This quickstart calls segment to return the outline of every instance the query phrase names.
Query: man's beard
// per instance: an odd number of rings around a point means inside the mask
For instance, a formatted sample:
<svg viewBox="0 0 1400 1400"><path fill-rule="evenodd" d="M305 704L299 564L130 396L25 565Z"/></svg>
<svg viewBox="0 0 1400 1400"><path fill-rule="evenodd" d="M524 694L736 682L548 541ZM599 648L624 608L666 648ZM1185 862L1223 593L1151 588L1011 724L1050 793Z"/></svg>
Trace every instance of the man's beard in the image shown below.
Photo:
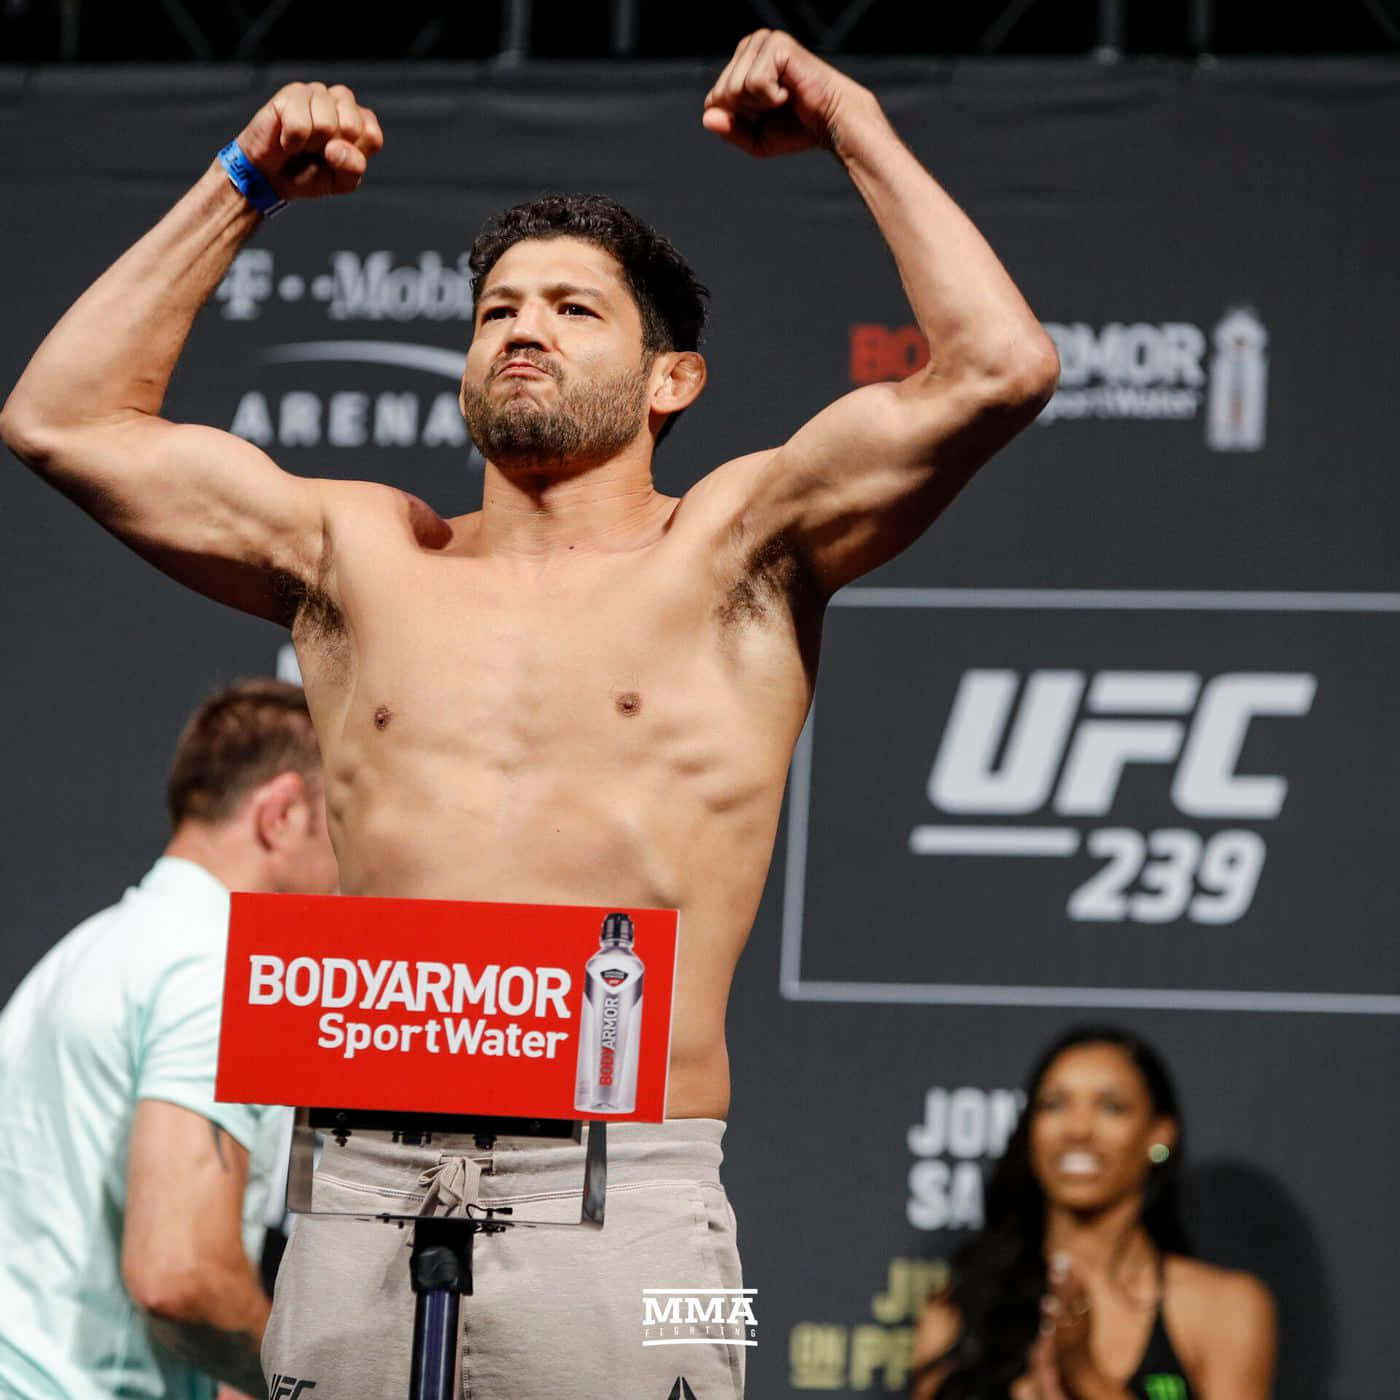
<svg viewBox="0 0 1400 1400"><path fill-rule="evenodd" d="M646 375L642 369L623 373L610 380L566 386L554 369L541 364L541 370L552 375L558 388L558 404L552 409L541 408L529 392L513 394L497 407L489 399L494 378L485 387L463 385L462 410L470 436L485 458L499 468L587 467L611 457L634 439L643 424L646 399Z"/></svg>

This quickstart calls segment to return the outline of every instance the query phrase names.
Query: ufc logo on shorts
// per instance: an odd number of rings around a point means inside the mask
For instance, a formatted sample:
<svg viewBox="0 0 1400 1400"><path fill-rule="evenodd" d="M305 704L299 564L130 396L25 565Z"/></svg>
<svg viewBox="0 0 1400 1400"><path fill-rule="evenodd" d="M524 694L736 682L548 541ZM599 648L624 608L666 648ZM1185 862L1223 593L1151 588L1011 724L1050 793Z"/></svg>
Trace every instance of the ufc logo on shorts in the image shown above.
<svg viewBox="0 0 1400 1400"><path fill-rule="evenodd" d="M286 1375L276 1374L268 1379L268 1400L294 1400L304 1392L316 1388L316 1382L309 1380L299 1379Z"/></svg>
<svg viewBox="0 0 1400 1400"><path fill-rule="evenodd" d="M1081 671L1041 670L1029 674L1014 720L1011 711L1021 686L1018 672L977 668L964 673L928 782L928 798L939 810L964 815L1027 815L1049 805L1062 817L1097 817L1110 812L1125 767L1130 763L1172 765L1171 801L1186 816L1210 819L1274 819L1280 814L1288 786L1281 775L1242 775L1235 770L1252 720L1261 716L1297 717L1309 713L1316 689L1316 677L1306 673L1226 673L1204 683L1197 673L1181 671L1100 671L1090 678Z"/></svg>

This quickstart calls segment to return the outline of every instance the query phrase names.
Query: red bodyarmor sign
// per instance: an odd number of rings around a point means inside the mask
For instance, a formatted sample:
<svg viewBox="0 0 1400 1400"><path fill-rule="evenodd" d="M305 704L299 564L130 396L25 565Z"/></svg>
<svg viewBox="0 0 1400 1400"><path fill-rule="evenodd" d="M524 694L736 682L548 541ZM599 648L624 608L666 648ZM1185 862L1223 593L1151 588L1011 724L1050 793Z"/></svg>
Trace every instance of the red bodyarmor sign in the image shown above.
<svg viewBox="0 0 1400 1400"><path fill-rule="evenodd" d="M678 921L676 911L332 896L286 896L233 894L216 1087L219 1101L544 1118L660 1121L664 1118Z"/></svg>

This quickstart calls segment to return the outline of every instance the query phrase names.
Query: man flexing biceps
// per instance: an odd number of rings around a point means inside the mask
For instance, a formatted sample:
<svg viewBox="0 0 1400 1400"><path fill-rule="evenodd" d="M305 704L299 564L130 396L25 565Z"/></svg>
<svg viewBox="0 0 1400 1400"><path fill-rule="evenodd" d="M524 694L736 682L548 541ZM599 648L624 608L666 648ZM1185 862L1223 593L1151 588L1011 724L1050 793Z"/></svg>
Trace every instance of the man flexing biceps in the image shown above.
<svg viewBox="0 0 1400 1400"><path fill-rule="evenodd" d="M291 626L325 759L327 807L346 894L678 908L681 931L666 1124L614 1126L607 1228L599 1234L513 1231L477 1244L477 1293L464 1309L463 1382L474 1396L581 1396L665 1394L674 1370L636 1340L641 1287L739 1285L732 1217L717 1177L730 1077L723 1028L729 984L765 882L788 763L811 699L823 610L834 591L914 541L984 461L1034 418L1057 380L1054 348L984 239L894 134L874 95L779 32L759 31L741 43L703 104L704 127L756 157L825 148L844 166L891 249L932 359L905 382L861 388L823 410L785 443L719 465L678 500L656 492L650 472L655 441L703 389L703 290L673 247L608 198L550 196L496 215L473 244L475 325L462 385L462 412L486 462L481 510L447 520L392 485L301 479L282 472L257 447L212 429L161 420L161 399L192 320L271 201L350 191L383 141L376 118L345 87L290 85L257 114L238 139L249 169L213 164L181 202L78 301L41 346L6 405L0 429L19 456L157 566L211 597ZM398 1231L303 1220L294 1234L263 1352L266 1371L312 1381L334 1396L394 1394L406 1376L412 1312ZM368 1213L451 1172L468 1199L502 1202L577 1191L578 1149L464 1147L450 1164L440 1150L363 1151L359 1179L331 1184L348 1209ZM742 1348L708 1347L686 1374L698 1395L742 1393Z"/></svg>

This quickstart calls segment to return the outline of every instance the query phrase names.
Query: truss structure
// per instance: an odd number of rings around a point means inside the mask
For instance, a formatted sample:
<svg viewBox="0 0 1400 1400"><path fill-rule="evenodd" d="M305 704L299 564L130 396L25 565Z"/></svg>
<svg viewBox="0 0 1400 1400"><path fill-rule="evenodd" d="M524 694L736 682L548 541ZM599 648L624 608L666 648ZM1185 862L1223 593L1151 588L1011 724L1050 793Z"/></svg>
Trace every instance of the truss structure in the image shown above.
<svg viewBox="0 0 1400 1400"><path fill-rule="evenodd" d="M378 10L374 27L349 25L321 0L92 0L0 0L0 64L134 61L259 62L303 59L487 59L504 65L565 56L615 59L723 55L738 36L755 27L784 28L823 53L914 56L1086 54L1105 61L1145 54L1382 52L1400 50L1400 0L1351 0L1291 7L1259 0L940 0L910 7L905 0L709 0L702 16L644 0L484 0L452 6L437 0L401 0Z"/></svg>

